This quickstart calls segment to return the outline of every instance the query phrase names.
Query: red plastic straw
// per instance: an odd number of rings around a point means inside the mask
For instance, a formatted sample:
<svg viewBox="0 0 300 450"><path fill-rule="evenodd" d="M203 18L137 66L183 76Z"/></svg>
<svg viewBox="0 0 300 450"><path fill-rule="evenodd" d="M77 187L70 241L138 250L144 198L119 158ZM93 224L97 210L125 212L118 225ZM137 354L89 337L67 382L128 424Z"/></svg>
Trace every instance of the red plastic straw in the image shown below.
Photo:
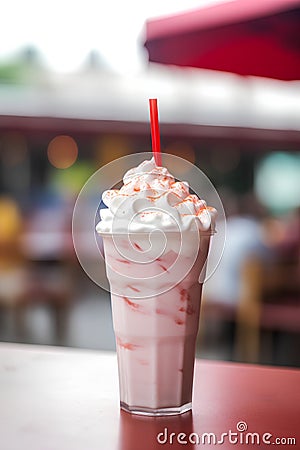
<svg viewBox="0 0 300 450"><path fill-rule="evenodd" d="M152 151L154 156L155 162L157 166L162 166L161 152L160 145L160 136L159 127L158 114L157 99L149 99L150 113L151 137L152 135Z"/></svg>

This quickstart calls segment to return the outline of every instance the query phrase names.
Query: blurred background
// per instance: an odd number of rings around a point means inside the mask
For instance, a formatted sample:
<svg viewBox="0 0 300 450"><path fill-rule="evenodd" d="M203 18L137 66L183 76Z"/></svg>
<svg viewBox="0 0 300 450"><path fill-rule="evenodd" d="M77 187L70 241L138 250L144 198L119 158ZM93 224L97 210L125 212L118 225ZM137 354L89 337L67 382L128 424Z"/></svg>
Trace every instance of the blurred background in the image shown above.
<svg viewBox="0 0 300 450"><path fill-rule="evenodd" d="M109 294L94 284L81 269L74 252L71 234L71 222L74 203L81 188L92 173L113 159L135 152L149 151L151 145L147 98L155 97L159 99L162 151L184 157L202 169L217 187L227 215L227 244L219 268L205 285L197 353L199 357L300 367L300 48L299 42L300 2L295 0L253 1L182 0L141 2L114 0L105 3L88 0L84 2L46 1L39 5L32 0L22 3L12 0L2 10L0 57L0 340L4 341L111 350L115 349Z"/></svg>

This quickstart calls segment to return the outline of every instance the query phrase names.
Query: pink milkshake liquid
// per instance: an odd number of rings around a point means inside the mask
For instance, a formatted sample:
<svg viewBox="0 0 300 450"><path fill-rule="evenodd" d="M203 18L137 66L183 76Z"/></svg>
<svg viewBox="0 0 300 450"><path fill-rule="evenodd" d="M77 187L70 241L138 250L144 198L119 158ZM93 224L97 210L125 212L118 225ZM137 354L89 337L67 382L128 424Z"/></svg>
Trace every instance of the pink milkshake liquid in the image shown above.
<svg viewBox="0 0 300 450"><path fill-rule="evenodd" d="M156 259L143 250L149 247L149 233L144 233L112 235L107 233L102 233L105 254L107 275L110 283L114 331L116 339L119 376L120 404L123 409L132 413L148 415L170 415L184 413L192 408L192 393L196 338L198 330L202 286L205 276L206 263L209 247L211 231L164 232L168 244ZM161 236L153 234L150 238L153 244L162 245ZM181 253L180 248L183 243L186 251ZM134 256L138 252L139 258L131 256L131 248Z"/></svg>

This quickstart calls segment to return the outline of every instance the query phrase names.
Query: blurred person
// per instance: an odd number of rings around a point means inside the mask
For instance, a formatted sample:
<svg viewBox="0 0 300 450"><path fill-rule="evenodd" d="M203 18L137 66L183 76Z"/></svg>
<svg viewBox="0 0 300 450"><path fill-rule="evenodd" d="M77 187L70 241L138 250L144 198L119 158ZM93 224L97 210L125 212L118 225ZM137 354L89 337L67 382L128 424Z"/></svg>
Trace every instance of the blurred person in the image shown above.
<svg viewBox="0 0 300 450"><path fill-rule="evenodd" d="M265 234L265 241L272 252L273 258L272 262L266 275L268 276L265 283L266 297L280 300L284 297L286 303L291 300L294 304L300 301L300 281L299 277L300 273L300 208L296 208L287 215L280 218L270 218L264 222Z"/></svg>
<svg viewBox="0 0 300 450"><path fill-rule="evenodd" d="M222 197L227 218L226 241L223 256L214 274L204 285L204 324L207 323L208 338L214 345L214 352L222 350L222 358L229 359L235 358L248 361L256 359L258 345L257 330L257 325L259 318L259 293L257 288L261 275L262 264L269 258L269 248L264 244L262 221L264 211L251 192L239 198L233 192L228 192Z"/></svg>
<svg viewBox="0 0 300 450"><path fill-rule="evenodd" d="M262 222L263 210L252 193L246 195L239 198L232 193L227 193L224 199L225 212L227 216L226 241L223 255L221 259L220 263L212 277L206 282L204 294L208 302L211 301L233 307L237 305L242 287L241 285L242 281L241 272L245 262L252 257L262 259L266 258L269 252L264 240Z"/></svg>
<svg viewBox="0 0 300 450"><path fill-rule="evenodd" d="M265 351L267 343L268 352L264 351L263 358L269 363L283 365L300 365L299 349L300 329L300 217L300 209L297 208L281 217L269 217L264 222L264 236L271 255L269 263L262 268L262 276L260 282L261 310L259 320L260 327L264 330L263 336Z"/></svg>

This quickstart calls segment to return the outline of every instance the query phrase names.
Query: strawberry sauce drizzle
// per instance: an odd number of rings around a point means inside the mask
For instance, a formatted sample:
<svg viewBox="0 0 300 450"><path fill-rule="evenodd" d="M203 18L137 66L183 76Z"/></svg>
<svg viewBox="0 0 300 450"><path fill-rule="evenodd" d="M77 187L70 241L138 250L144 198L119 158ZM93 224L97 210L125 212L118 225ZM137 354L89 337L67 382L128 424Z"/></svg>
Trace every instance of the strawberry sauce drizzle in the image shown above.
<svg viewBox="0 0 300 450"><path fill-rule="evenodd" d="M178 325L183 325L185 322L182 320L178 318L175 318L175 323Z"/></svg>
<svg viewBox="0 0 300 450"><path fill-rule="evenodd" d="M140 244L134 243L133 244L133 245L137 250L142 251L144 250L138 245Z"/></svg>
<svg viewBox="0 0 300 450"><path fill-rule="evenodd" d="M185 289L181 289L180 292L180 301L183 302L190 301L190 297L188 291Z"/></svg>
<svg viewBox="0 0 300 450"><path fill-rule="evenodd" d="M123 341L118 337L116 337L116 342L118 346L131 351L135 350L141 346L128 342L125 342Z"/></svg>
<svg viewBox="0 0 300 450"><path fill-rule="evenodd" d="M195 311L193 307L190 304L186 307L181 307L179 308L179 312L184 312L188 315L191 315L195 313Z"/></svg>
<svg viewBox="0 0 300 450"><path fill-rule="evenodd" d="M155 312L159 315L167 315L168 317L169 313L168 311L161 308L156 308Z"/></svg>
<svg viewBox="0 0 300 450"><path fill-rule="evenodd" d="M131 289L132 291L137 292L141 292L139 289L131 285L127 285L127 287Z"/></svg>
<svg viewBox="0 0 300 450"><path fill-rule="evenodd" d="M123 297L124 300L126 304L132 308L132 309L136 310L140 308L140 305L137 303L130 301L127 297Z"/></svg>

